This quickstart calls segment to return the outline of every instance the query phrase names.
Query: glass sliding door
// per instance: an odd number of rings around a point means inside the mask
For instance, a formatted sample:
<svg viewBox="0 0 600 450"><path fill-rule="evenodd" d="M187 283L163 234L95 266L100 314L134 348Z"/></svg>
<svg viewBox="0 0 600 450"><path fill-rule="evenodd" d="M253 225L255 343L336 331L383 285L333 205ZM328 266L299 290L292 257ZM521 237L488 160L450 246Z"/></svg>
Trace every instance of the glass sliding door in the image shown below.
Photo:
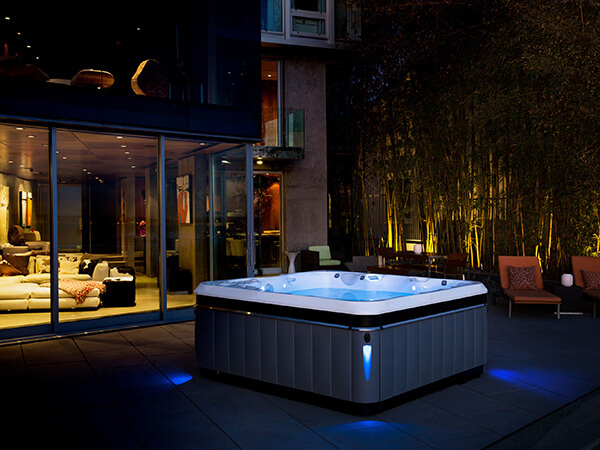
<svg viewBox="0 0 600 450"><path fill-rule="evenodd" d="M247 167L245 146L241 146L233 149L218 153L212 155L211 229L212 241L212 266L213 280L246 277L250 261L248 253L248 197L249 193L247 187Z"/></svg>
<svg viewBox="0 0 600 450"><path fill-rule="evenodd" d="M153 137L96 133L70 129L59 129L57 133L58 235L59 293L59 322L71 322L127 314L156 311L161 307L158 283L159 251L159 230L157 170L157 139ZM92 289L81 297L70 292L78 286L73 281L100 282L105 287L88 284ZM41 264L37 271L42 273L46 270Z"/></svg>
<svg viewBox="0 0 600 450"><path fill-rule="evenodd" d="M282 215L281 202L281 173L263 172L258 172L253 175L254 189L253 197L254 207L254 227L256 251L255 267L257 274L277 274L282 272L282 234L281 219Z"/></svg>
<svg viewBox="0 0 600 450"><path fill-rule="evenodd" d="M209 156L204 149L210 144L200 140L166 139L165 143L166 163L166 238L167 305L168 309L189 308L195 306L195 296L192 291L199 283L210 279L209 202Z"/></svg>
<svg viewBox="0 0 600 450"><path fill-rule="evenodd" d="M51 320L49 300L41 305L31 301L32 294L37 295L41 289L35 279L35 264L38 257L48 258L50 251L49 242L51 238L49 188L49 134L47 128L27 126L15 124L0 124L0 336L9 335L17 328L26 327L32 332L46 332ZM39 330L31 331L31 326L41 326ZM49 277L44 282L50 282Z"/></svg>

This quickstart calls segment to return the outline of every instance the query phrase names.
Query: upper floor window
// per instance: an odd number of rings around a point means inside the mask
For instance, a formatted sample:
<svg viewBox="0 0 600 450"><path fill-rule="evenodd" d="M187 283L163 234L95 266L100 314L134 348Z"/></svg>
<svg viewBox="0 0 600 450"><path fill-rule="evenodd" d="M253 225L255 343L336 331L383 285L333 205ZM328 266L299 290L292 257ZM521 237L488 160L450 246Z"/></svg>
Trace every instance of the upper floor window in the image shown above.
<svg viewBox="0 0 600 450"><path fill-rule="evenodd" d="M328 18L326 4L326 0L291 0L291 33L302 36L319 37L327 37L328 31L327 22Z"/></svg>
<svg viewBox="0 0 600 450"><path fill-rule="evenodd" d="M273 33L281 33L286 39L292 36L326 39L331 35L331 30L334 26L331 22L333 7L333 0L261 0L261 27L262 31Z"/></svg>
<svg viewBox="0 0 600 450"><path fill-rule="evenodd" d="M282 0L261 0L261 29L265 31L276 32L283 32L282 13Z"/></svg>

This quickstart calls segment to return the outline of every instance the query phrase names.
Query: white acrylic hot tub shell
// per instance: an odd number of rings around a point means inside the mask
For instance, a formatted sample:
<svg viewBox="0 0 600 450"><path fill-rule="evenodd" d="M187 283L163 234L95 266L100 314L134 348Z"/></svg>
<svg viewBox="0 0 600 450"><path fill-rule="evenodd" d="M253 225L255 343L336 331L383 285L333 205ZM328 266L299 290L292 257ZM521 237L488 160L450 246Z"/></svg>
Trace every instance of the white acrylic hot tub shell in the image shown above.
<svg viewBox="0 0 600 450"><path fill-rule="evenodd" d="M195 290L195 294L276 305L305 308L323 311L360 315L377 315L478 295L486 294L487 290L482 283L469 281L389 275L328 271L314 271L274 277L251 278L201 283ZM376 301L355 301L289 294L285 290L291 291L314 288L330 288L332 287L353 290L376 290L413 293L417 294ZM270 284L276 292L260 290ZM240 286L246 284L249 288L229 287L228 284ZM356 279L352 284L345 283L343 276L347 280ZM364 279L360 280L361 275Z"/></svg>

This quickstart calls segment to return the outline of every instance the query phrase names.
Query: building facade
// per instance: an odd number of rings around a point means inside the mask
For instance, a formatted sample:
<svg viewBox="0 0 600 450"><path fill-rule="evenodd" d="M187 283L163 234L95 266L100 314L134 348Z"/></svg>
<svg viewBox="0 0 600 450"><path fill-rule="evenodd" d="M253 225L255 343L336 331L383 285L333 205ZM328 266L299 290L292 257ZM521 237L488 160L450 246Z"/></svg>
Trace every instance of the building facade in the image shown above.
<svg viewBox="0 0 600 450"><path fill-rule="evenodd" d="M254 147L255 156L262 156L261 165L255 165L255 173L282 173L282 250L289 252L297 252L312 245L327 245L330 240L328 233L332 208L328 187L328 149L332 146L328 139L336 125L334 115L329 113L340 99L332 88L340 81L340 74L347 75L346 65L347 51L344 44L357 36L358 15L341 0L261 0L262 92L263 142ZM301 267L302 261L296 261Z"/></svg>
<svg viewBox="0 0 600 450"><path fill-rule="evenodd" d="M252 197L252 144L260 142L260 8L258 2L174 1L166 11L114 2L73 15L75 4L43 5L36 2L13 2L2 6L0 73L0 263L0 340L5 342L34 337L193 318L194 286L208 279L251 273Z"/></svg>
<svg viewBox="0 0 600 450"><path fill-rule="evenodd" d="M328 86L336 80L329 75L344 60L338 44L348 37L352 12L337 1L264 0L256 2L206 0L199 2L175 1L165 12L109 2L100 11L73 16L71 2L50 6L26 1L2 6L0 75L0 337L1 342L112 328L194 319L194 286L205 280L283 273L289 269L286 253L327 242L329 201L327 192Z"/></svg>

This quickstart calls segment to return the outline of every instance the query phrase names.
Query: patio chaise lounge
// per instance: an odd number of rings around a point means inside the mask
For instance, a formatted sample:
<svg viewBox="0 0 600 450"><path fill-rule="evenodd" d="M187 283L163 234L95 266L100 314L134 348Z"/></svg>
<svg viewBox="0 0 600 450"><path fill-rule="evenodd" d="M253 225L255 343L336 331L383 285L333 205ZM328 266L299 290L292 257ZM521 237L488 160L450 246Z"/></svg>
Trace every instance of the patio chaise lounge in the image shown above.
<svg viewBox="0 0 600 450"><path fill-rule="evenodd" d="M558 307L556 313L559 320L560 316L560 312L561 298L545 290L542 279L539 258L534 256L499 256L498 259L500 278L503 293L508 299L508 317L511 317L512 309L512 303L519 304L554 304Z"/></svg>
<svg viewBox="0 0 600 450"><path fill-rule="evenodd" d="M572 264L573 276L575 285L583 288L584 297L592 300L593 304L593 318L596 318L596 304L600 299L600 258L596 257L580 256L572 256L571 260Z"/></svg>

